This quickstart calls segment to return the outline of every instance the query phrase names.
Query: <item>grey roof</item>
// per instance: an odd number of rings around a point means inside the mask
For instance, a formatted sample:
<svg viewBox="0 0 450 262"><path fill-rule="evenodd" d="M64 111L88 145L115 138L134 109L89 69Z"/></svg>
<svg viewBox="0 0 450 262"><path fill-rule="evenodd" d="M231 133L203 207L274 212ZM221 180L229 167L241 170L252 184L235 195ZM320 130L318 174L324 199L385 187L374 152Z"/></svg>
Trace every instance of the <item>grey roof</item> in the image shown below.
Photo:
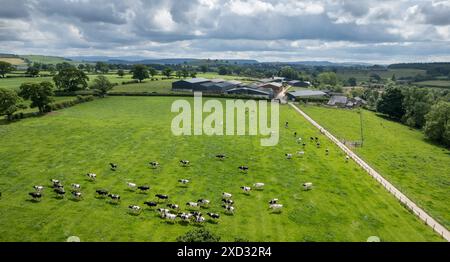
<svg viewBox="0 0 450 262"><path fill-rule="evenodd" d="M278 87L282 87L282 84L277 82L270 82L268 83L264 83L259 86L261 86L270 85Z"/></svg>
<svg viewBox="0 0 450 262"><path fill-rule="evenodd" d="M224 81L233 85L237 85L242 84L242 82L235 80L227 80L229 81Z"/></svg>
<svg viewBox="0 0 450 262"><path fill-rule="evenodd" d="M226 81L223 79L211 79L210 81L215 83L219 83L224 82Z"/></svg>
<svg viewBox="0 0 450 262"><path fill-rule="evenodd" d="M292 91L287 93L295 97L301 97L318 96L324 96L327 94L321 91L311 90L301 90L297 91Z"/></svg>
<svg viewBox="0 0 450 262"><path fill-rule="evenodd" d="M192 78L190 79L181 80L184 81L194 84L195 83L201 83L211 81L205 78Z"/></svg>
<svg viewBox="0 0 450 262"><path fill-rule="evenodd" d="M344 96L332 96L328 102L327 104L329 105L344 104L345 106L346 102L347 104L348 98Z"/></svg>
<svg viewBox="0 0 450 262"><path fill-rule="evenodd" d="M254 88L242 86L240 87L238 87L232 88L226 91L229 92L240 90L248 90L263 94L267 95L271 95L272 93L267 90L265 90L262 88Z"/></svg>

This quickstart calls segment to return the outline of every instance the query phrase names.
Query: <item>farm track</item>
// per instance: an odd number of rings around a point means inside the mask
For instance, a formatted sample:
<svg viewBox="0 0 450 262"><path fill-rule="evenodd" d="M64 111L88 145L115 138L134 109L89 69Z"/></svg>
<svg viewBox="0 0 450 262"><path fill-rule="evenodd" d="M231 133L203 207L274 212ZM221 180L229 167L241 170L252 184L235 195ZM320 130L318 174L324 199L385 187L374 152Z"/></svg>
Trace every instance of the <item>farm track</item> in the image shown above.
<svg viewBox="0 0 450 262"><path fill-rule="evenodd" d="M310 117L304 112L292 103L288 103L292 107L309 122L314 126L319 129L321 133L325 135L349 156L371 176L375 179L386 189L393 195L403 204L414 214L418 216L422 221L429 226L446 240L450 242L450 233L444 226L439 223L432 217L411 200L375 170L351 150L337 139L331 133L321 126Z"/></svg>

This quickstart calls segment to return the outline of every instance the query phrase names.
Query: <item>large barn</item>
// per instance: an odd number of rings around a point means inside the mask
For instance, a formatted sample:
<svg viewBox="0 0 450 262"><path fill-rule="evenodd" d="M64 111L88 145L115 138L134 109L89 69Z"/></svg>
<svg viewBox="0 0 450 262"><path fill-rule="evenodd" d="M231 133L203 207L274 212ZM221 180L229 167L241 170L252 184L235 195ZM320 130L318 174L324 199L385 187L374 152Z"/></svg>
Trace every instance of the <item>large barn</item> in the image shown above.
<svg viewBox="0 0 450 262"><path fill-rule="evenodd" d="M256 88L248 86L240 86L227 90L226 93L228 94L247 95L251 96L264 98L269 99L273 98L274 96L273 90L269 88Z"/></svg>
<svg viewBox="0 0 450 262"><path fill-rule="evenodd" d="M298 91L292 91L287 93L287 97L291 100L302 99L312 99L323 98L327 96L328 95L324 92L315 90L302 90Z"/></svg>
<svg viewBox="0 0 450 262"><path fill-rule="evenodd" d="M189 91L191 92L197 89L202 89L201 84L205 83L210 82L210 80L205 78L192 78L190 79L185 79L173 82L172 85L172 90L175 91Z"/></svg>

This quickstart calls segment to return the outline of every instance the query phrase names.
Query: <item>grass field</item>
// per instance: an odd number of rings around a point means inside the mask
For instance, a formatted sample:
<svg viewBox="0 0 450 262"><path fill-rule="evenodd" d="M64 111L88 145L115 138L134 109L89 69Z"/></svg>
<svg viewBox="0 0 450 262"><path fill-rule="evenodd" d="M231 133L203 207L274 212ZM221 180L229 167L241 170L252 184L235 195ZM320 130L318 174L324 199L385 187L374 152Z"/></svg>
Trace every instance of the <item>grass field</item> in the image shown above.
<svg viewBox="0 0 450 262"><path fill-rule="evenodd" d="M448 88L450 88L450 80L432 80L428 81L416 82L414 84L419 86L428 87Z"/></svg>
<svg viewBox="0 0 450 262"><path fill-rule="evenodd" d="M395 74L396 78L405 77L412 77L418 74L426 75L426 71L417 69L390 69L383 71L374 71L356 70L342 69L337 72L338 77L343 81L347 81L350 77L354 77L358 82L364 81L368 81L372 73L378 74L381 78L386 79L391 79L393 74Z"/></svg>
<svg viewBox="0 0 450 262"><path fill-rule="evenodd" d="M65 62L72 63L76 63L61 57L52 56L34 55L21 55L22 58L30 60L33 63L52 64L56 64Z"/></svg>
<svg viewBox="0 0 450 262"><path fill-rule="evenodd" d="M423 135L420 131L411 129L398 123L386 120L369 111L363 111L364 143L363 148L355 148L356 153L369 163L386 178L439 221L446 227L450 229L450 207L449 203L450 195L450 151L426 142ZM360 140L360 125L359 114L353 110L335 109L311 106L303 106L304 111L339 138L353 141Z"/></svg>
<svg viewBox="0 0 450 262"><path fill-rule="evenodd" d="M0 57L0 61L6 62L11 64L14 65L20 65L25 64L25 61L23 59L17 58L12 58Z"/></svg>
<svg viewBox="0 0 450 262"><path fill-rule="evenodd" d="M290 128L280 128L280 143L274 147L260 147L260 136L173 136L170 130L171 120L176 114L169 111L174 98L152 97L110 97L64 109L40 118L31 118L7 125L0 125L2 144L0 148L0 190L2 194L0 201L0 241L62 241L75 234L83 241L172 241L189 230L202 226L221 236L223 241L233 241L237 238L253 241L365 241L369 236L376 235L384 241L442 241L442 239L410 213L353 162L345 163L344 154L321 135L292 109L286 106L280 108L280 126L288 119ZM185 209L184 203L206 197L212 201L209 211L221 213L219 224L207 223L201 226L165 223L155 212L146 208L138 217L127 213L127 206L133 204L142 205L144 200L154 200L155 193L170 194L170 202L179 204ZM67 186L73 183L81 183L84 200L56 199L50 189L45 189L42 201L37 203L31 202L27 193L32 191L32 185L41 184L48 187L51 178L60 179ZM284 154L300 150L293 135L295 130L303 137L320 136L323 149L307 145L304 158L285 159ZM234 216L224 214L219 203L223 191L232 193L237 211ZM120 205L109 204L107 200L94 198L97 188L104 188L123 196ZM149 195L128 191L125 181L151 185ZM240 186L251 184L262 181L267 184L263 191L255 191L248 195L241 193ZM269 213L267 201L276 196L285 207L280 214ZM86 172L95 172L98 177L96 183L85 180ZM190 159L192 166L184 169L177 164L180 159ZM152 170L146 164L153 160L160 161L161 169ZM314 182L313 191L303 191L301 185L305 182ZM248 175L238 172L237 166L245 164L250 168ZM192 182L184 188L176 181L181 178L189 178ZM117 162L120 168L115 172L108 169L108 162ZM229 157L222 162L215 159L216 153L224 153ZM324 148L330 148L330 155L326 157Z"/></svg>

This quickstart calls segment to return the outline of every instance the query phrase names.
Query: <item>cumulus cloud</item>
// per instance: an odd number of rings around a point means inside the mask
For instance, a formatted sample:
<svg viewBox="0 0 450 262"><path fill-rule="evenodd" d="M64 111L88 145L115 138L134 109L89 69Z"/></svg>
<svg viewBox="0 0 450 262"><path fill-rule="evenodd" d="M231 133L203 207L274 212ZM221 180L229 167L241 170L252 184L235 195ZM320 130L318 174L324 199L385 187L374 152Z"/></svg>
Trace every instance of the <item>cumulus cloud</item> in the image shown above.
<svg viewBox="0 0 450 262"><path fill-rule="evenodd" d="M154 0L150 1L138 0L0 0L0 52L17 53L44 53L54 55L139 55L153 57L174 57L251 58L264 61L273 60L355 60L362 61L428 59L447 59L450 45L450 2L443 0L380 0L226 0Z"/></svg>

